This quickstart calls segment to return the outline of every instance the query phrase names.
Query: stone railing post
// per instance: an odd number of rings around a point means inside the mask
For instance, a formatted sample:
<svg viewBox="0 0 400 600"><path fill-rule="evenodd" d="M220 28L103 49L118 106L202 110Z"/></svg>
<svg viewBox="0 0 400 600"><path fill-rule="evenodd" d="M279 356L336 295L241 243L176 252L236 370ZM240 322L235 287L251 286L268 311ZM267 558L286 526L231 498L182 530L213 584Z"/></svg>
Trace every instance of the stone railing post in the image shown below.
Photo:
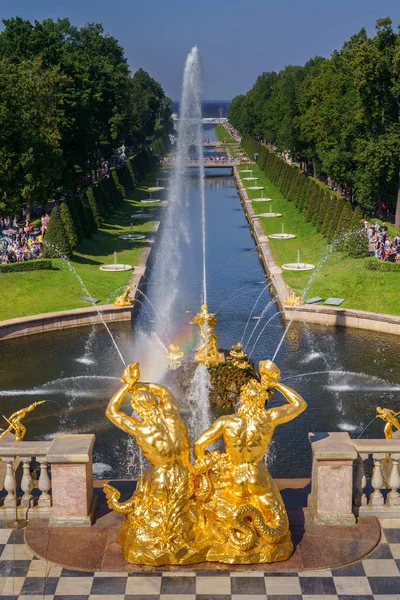
<svg viewBox="0 0 400 600"><path fill-rule="evenodd" d="M308 509L310 517L315 524L328 525L354 525L356 520L352 510L353 488L353 463L357 458L357 452L352 444L348 433L310 433L309 438L312 449L312 483L311 492L308 498Z"/></svg>
<svg viewBox="0 0 400 600"><path fill-rule="evenodd" d="M50 524L54 526L88 526L92 523L95 507L93 493L92 468L92 451L95 438L94 434L59 434L54 437L45 460L51 464L52 506Z"/></svg>

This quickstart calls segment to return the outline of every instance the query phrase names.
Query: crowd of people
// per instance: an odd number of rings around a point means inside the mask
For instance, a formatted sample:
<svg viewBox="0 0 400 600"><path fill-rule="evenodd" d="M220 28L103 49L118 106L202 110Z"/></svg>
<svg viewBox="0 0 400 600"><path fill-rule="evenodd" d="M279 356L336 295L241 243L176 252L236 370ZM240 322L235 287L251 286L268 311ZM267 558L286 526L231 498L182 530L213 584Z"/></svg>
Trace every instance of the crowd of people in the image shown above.
<svg viewBox="0 0 400 600"><path fill-rule="evenodd" d="M240 142L241 140L241 136L238 131L234 128L232 126L230 123L225 123L224 126L225 128L228 132L236 141Z"/></svg>
<svg viewBox="0 0 400 600"><path fill-rule="evenodd" d="M28 221L24 220L24 215L21 220L16 217L0 217L0 263L5 264L18 262L19 263L42 257L43 247L43 237L48 225L50 216L46 214L42 217L41 228L34 228Z"/></svg>
<svg viewBox="0 0 400 600"><path fill-rule="evenodd" d="M370 224L366 220L365 225L368 234L370 252L374 254L378 259L389 262L400 262L400 234L398 233L393 238L387 234L388 228L385 224L379 225L378 223Z"/></svg>

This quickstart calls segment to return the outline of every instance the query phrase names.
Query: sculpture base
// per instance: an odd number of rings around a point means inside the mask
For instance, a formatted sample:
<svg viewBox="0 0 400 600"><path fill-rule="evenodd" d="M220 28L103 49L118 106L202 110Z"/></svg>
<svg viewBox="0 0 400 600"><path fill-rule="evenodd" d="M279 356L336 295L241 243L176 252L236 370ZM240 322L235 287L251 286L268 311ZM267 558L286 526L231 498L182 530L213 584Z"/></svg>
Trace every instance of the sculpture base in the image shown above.
<svg viewBox="0 0 400 600"><path fill-rule="evenodd" d="M48 527L48 520L40 519L30 521L25 531L25 542L34 554L50 563L57 564L69 569L82 571L146 573L179 571L200 572L239 572L244 571L273 572L300 572L304 570L315 570L337 568L354 562L363 558L375 548L380 539L380 528L376 518L360 516L357 524L351 527L333 526L329 528L329 535L326 535L326 527L313 525L305 509L288 509L290 524L295 551L289 560L269 564L235 565L208 562L185 566L163 566L135 565L124 560L122 549L117 540L123 516L109 513L98 520L92 528L73 528L62 529ZM303 491L303 482L297 491ZM286 488L288 480L284 482Z"/></svg>

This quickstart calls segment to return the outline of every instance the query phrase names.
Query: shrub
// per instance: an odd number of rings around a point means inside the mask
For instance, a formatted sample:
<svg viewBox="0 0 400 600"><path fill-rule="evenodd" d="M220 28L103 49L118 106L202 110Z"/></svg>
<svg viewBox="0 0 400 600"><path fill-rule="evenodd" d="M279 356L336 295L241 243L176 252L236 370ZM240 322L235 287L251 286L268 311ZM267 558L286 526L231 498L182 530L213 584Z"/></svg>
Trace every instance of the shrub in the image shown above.
<svg viewBox="0 0 400 600"><path fill-rule="evenodd" d="M45 235L43 248L43 256L46 258L56 258L62 256L69 258L72 254L72 252L67 233L58 207L54 207L51 213L47 231Z"/></svg>
<svg viewBox="0 0 400 600"><path fill-rule="evenodd" d="M66 231L71 248L74 249L78 245L79 239L76 227L70 211L67 205L63 202L60 206L60 215L64 225L65 231Z"/></svg>
<svg viewBox="0 0 400 600"><path fill-rule="evenodd" d="M97 227L100 227L102 224L102 217L101 210L97 198L94 193L92 186L89 186L86 191L84 195L86 198L91 210Z"/></svg>
<svg viewBox="0 0 400 600"><path fill-rule="evenodd" d="M349 256L356 258L362 258L368 255L369 250L369 246L368 237L365 229L358 226L358 228L353 230L349 232L346 238L345 245L346 250Z"/></svg>
<svg viewBox="0 0 400 600"><path fill-rule="evenodd" d="M392 263L384 261L380 261L379 259L373 257L365 259L364 265L366 269L371 271L392 272L396 271L400 273L400 262Z"/></svg>
<svg viewBox="0 0 400 600"><path fill-rule="evenodd" d="M35 259L29 261L20 263L16 263L0 264L0 272L2 273L21 272L25 272L41 270L53 270L52 261L49 259Z"/></svg>
<svg viewBox="0 0 400 600"><path fill-rule="evenodd" d="M114 168L112 169L111 170L111 174L115 184L115 186L118 190L121 196L121 200L127 197L127 193L124 185L121 183L118 171Z"/></svg>

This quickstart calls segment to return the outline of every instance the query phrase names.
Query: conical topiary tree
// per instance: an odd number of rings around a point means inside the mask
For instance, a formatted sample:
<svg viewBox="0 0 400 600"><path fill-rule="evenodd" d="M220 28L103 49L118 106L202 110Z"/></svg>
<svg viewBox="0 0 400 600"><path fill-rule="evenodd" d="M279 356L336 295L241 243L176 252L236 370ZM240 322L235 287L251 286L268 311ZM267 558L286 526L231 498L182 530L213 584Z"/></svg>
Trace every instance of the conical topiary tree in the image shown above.
<svg viewBox="0 0 400 600"><path fill-rule="evenodd" d="M67 234L71 249L75 249L79 242L79 239L76 226L75 225L70 211L66 203L62 202L60 206L60 215L64 225L65 230Z"/></svg>
<svg viewBox="0 0 400 600"><path fill-rule="evenodd" d="M45 258L56 258L65 257L69 258L72 256L72 252L67 233L64 226L63 220L62 220L59 207L55 206L53 209L50 216L50 220L44 237L43 254Z"/></svg>

